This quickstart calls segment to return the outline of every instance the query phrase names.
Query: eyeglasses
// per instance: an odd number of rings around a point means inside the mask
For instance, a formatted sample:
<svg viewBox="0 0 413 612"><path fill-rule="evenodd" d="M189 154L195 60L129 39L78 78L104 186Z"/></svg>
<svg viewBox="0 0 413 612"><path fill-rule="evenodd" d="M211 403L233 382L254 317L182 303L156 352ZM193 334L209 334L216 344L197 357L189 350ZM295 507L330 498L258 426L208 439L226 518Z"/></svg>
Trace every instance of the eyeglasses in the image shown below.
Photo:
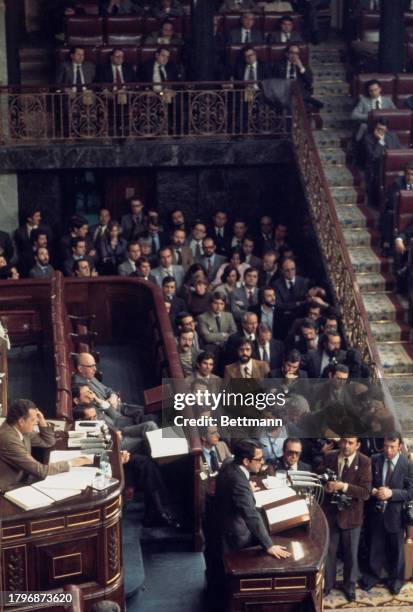
<svg viewBox="0 0 413 612"><path fill-rule="evenodd" d="M97 367L96 364L80 364L79 363L80 367L91 368L95 368Z"/></svg>
<svg viewBox="0 0 413 612"><path fill-rule="evenodd" d="M263 462L265 461L263 456L262 456L258 458L254 458L249 461L256 461L261 463L265 463Z"/></svg>

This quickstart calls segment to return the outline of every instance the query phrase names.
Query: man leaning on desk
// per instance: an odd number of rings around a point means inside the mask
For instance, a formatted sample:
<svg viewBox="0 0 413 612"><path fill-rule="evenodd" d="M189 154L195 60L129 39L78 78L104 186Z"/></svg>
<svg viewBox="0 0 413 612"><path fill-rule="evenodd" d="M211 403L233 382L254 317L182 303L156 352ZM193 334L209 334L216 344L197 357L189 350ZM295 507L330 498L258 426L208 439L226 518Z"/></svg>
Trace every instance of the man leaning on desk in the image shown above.
<svg viewBox="0 0 413 612"><path fill-rule="evenodd" d="M36 447L49 448L55 445L55 437L53 428L46 422L42 413L30 399L18 399L11 404L5 421L0 428L0 493L28 483L28 479L35 480L41 480L50 475L69 471L71 467L80 466L90 463L89 459L80 457L67 461L60 461L46 465L35 460L31 453L32 446ZM39 434L33 430L38 424Z"/></svg>

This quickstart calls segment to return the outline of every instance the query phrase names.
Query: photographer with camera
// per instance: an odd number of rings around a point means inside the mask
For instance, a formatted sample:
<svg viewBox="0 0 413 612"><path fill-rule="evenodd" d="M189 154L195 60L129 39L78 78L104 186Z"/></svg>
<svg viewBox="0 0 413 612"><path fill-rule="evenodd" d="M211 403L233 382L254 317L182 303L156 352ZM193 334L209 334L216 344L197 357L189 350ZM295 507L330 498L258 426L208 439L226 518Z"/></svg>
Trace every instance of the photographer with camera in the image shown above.
<svg viewBox="0 0 413 612"><path fill-rule="evenodd" d="M403 511L405 503L413 499L413 461L400 454L402 441L399 433L389 433L384 439L384 446L383 453L373 455L372 460L373 483L372 496L369 506L369 519L368 524L370 528L369 571L363 575L360 585L363 590L368 591L381 581L381 572L384 565L389 569L388 586L391 593L397 595L400 591L403 584L405 563L404 548L405 529Z"/></svg>
<svg viewBox="0 0 413 612"><path fill-rule="evenodd" d="M330 529L330 539L326 565L324 595L328 594L334 586L336 575L337 554L341 543L344 566L344 578L343 591L348 601L355 601L355 590L356 582L359 576L358 561L358 550L361 528L363 521L364 502L369 498L372 479L370 459L359 452L360 440L356 437L342 437L339 443L339 450L326 453L325 458L320 471L321 475L320 479L325 482L325 496L323 507Z"/></svg>

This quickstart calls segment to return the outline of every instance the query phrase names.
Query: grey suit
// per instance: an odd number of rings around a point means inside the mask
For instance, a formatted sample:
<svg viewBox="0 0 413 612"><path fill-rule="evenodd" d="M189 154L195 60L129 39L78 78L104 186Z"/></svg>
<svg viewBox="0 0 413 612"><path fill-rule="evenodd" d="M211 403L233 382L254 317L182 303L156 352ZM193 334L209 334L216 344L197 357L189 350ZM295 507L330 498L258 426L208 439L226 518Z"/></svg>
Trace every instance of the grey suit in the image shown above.
<svg viewBox="0 0 413 612"><path fill-rule="evenodd" d="M54 430L50 427L44 428L39 426L39 433L23 434L23 441L16 428L4 422L0 428L0 490L4 491L26 483L29 476L37 480L46 478L46 476L69 471L71 465L66 461L61 461L45 465L35 460L31 454L31 446L46 448L54 447L55 441Z"/></svg>
<svg viewBox="0 0 413 612"><path fill-rule="evenodd" d="M74 70L74 66L71 61L66 61L59 65L56 75L56 83L68 86L76 86L76 75ZM91 62L87 61L82 64L82 71L84 79L84 84L87 85L92 83L95 81L96 73L96 66Z"/></svg>
<svg viewBox="0 0 413 612"><path fill-rule="evenodd" d="M118 266L117 271L118 275L123 276L129 276L134 273L136 272L136 270L132 265L129 259L127 259Z"/></svg>
<svg viewBox="0 0 413 612"><path fill-rule="evenodd" d="M214 253L212 265L209 270L208 260L211 259L205 256L200 256L197 260L205 269L207 272L207 276L209 281L214 280L220 266L227 261L226 257Z"/></svg>
<svg viewBox="0 0 413 612"><path fill-rule="evenodd" d="M171 268L172 276L176 279L177 291L179 291L182 285L184 276L184 270L182 266L172 265ZM155 268L151 271L151 275L155 278L157 284L162 288L162 282L165 277L170 275L167 269L163 268L159 266L159 267Z"/></svg>
<svg viewBox="0 0 413 612"><path fill-rule="evenodd" d="M258 290L254 289L253 299L253 303L250 305L246 289L243 287L234 289L231 294L230 301L230 308L236 320L240 320L244 314L248 311L250 307L256 306L258 303Z"/></svg>
<svg viewBox="0 0 413 612"><path fill-rule="evenodd" d="M194 260L192 252L189 246L180 247L182 262L181 264L185 272L192 264L193 264ZM178 255L176 251L176 247L171 247L173 255L173 264L178 266Z"/></svg>
<svg viewBox="0 0 413 612"><path fill-rule="evenodd" d="M251 28L249 37L250 39L247 43L242 35L242 28L241 27L230 30L229 35L229 42L232 44L260 44L264 42L264 37L261 31L255 28Z"/></svg>
<svg viewBox="0 0 413 612"><path fill-rule="evenodd" d="M360 96L359 100L352 112L351 117L354 121L360 122L359 128L355 140L360 141L366 133L368 116L373 110L377 110L376 105L376 100L373 100L365 96ZM396 108L391 98L387 96L381 96L380 101L380 110L392 109Z"/></svg>
<svg viewBox="0 0 413 612"><path fill-rule="evenodd" d="M232 313L222 312L220 315L220 329L219 331L217 321L214 314L209 311L199 316L197 320L198 324L198 330L200 335L207 344L212 344L223 345L226 341L229 335L236 333L237 329Z"/></svg>
<svg viewBox="0 0 413 612"><path fill-rule="evenodd" d="M53 277L54 269L49 263L47 266L40 266L40 265L36 263L36 265L32 267L30 271L29 272L29 277L32 278L50 278L52 275Z"/></svg>

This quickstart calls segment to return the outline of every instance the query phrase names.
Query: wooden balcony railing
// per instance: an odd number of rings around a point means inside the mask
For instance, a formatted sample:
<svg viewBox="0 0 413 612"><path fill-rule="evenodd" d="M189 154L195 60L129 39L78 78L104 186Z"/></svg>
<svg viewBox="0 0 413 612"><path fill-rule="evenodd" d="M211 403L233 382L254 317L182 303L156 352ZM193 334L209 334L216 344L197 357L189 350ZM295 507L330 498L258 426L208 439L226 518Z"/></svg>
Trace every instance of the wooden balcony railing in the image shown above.
<svg viewBox="0 0 413 612"><path fill-rule="evenodd" d="M358 350L369 367L372 378L377 379L384 376L379 355L350 258L336 210L318 153L306 111L301 97L295 94L293 103L292 124L292 135L297 162L299 167L311 216L315 227L320 248L331 284L335 299L341 313L344 329L349 346Z"/></svg>
<svg viewBox="0 0 413 612"><path fill-rule="evenodd" d="M91 86L83 91L70 89L16 87L0 88L0 143L14 145L74 141L106 141L114 139L161 139L191 137L196 138L285 135L288 125L287 118L265 103L260 89L256 89L257 83L218 82L190 83L163 83L155 87L144 84L134 84L118 90L112 86Z"/></svg>

